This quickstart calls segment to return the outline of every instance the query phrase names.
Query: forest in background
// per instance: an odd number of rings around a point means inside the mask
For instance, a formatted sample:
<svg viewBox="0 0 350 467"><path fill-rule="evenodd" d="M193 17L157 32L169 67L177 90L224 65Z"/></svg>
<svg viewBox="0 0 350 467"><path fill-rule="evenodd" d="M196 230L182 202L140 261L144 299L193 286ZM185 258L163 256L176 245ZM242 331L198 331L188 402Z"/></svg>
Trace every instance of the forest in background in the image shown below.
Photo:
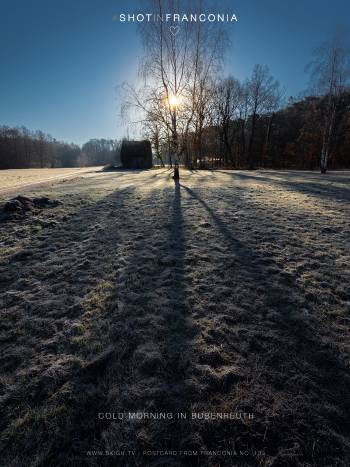
<svg viewBox="0 0 350 467"><path fill-rule="evenodd" d="M75 167L96 166L116 163L118 157L120 145L120 141L111 139L91 139L81 147L75 144L58 141L51 136L41 131L32 132L24 127L19 127L13 128L5 126L0 126L0 169L33 168L48 168Z"/></svg>
<svg viewBox="0 0 350 467"><path fill-rule="evenodd" d="M270 72L267 65L257 64L248 78L241 82L233 76L224 76L225 57L231 50L230 32L224 24L204 23L181 24L181 32L175 35L169 33L169 25L159 21L139 27L139 31L144 48L144 56L140 57L138 83L126 82L121 87L121 113L127 123L136 127L151 140L156 155L161 164L178 160L188 168L242 168L246 169L271 168L321 169L323 173L329 168L350 168L350 55L346 37L339 31L314 50L310 62L305 69L309 77L308 89L299 98L286 100L285 90ZM160 1L148 0L148 8L161 16L164 10L174 15L186 10L186 2L166 0ZM200 1L192 5L199 11L204 8L205 2Z"/></svg>
<svg viewBox="0 0 350 467"><path fill-rule="evenodd" d="M140 27L139 31L144 48L144 55L140 59L136 83L128 82L118 86L121 115L128 129L133 128L136 134L151 141L155 165L173 164L176 159L187 168L278 169L320 169L324 173L329 169L350 168L350 53L346 38L338 32L314 50L311 61L306 67L309 78L309 88L300 97L285 99L285 90L270 72L267 65L256 64L249 78L240 81L233 76L223 76L225 57L231 47L227 25L201 22L182 25L179 34L170 34L169 25L158 21ZM23 127L13 128L0 125L0 169L38 167L72 167L117 163L121 141L110 139L92 139L82 146L58 141L40 131L32 132ZM186 2L148 0L146 5L161 16L163 10L175 14L186 10ZM194 2L199 12L205 2Z"/></svg>
<svg viewBox="0 0 350 467"><path fill-rule="evenodd" d="M322 135L323 119L322 115L327 105L327 97L308 96L300 100L291 99L285 107L272 112L267 111L249 115L246 108L247 102L244 93L238 100L236 96L243 92L238 82L231 78L223 81L219 90L222 99L213 107L214 113L210 117L217 122L202 128L200 136L195 132L190 133L186 139L181 141L183 162L188 168L214 168L257 169L261 168L284 169L317 170L320 166L320 155L322 151L323 139ZM329 150L328 169L350 169L350 92L348 91L341 95L341 102L338 107ZM160 164L171 163L171 142L161 138L156 130L150 136Z"/></svg>
<svg viewBox="0 0 350 467"><path fill-rule="evenodd" d="M323 115L327 106L327 96L308 96L299 100L291 98L286 106L274 111L260 108L255 115L250 112L246 85L242 85L233 78L227 78L217 87L214 95L218 101L212 103L205 118L209 121L200 132L190 131L186 139L181 140L184 164L193 168L259 168L315 170L319 168L323 141L322 137ZM92 139L81 147L72 143L61 142L40 131L32 132L25 128L14 128L0 126L0 169L18 168L61 167L78 167L104 165L117 163L121 144L120 140L102 139ZM340 97L336 112L334 129L332 133L328 166L329 170L350 168L350 93L347 89ZM163 136L158 125L151 125L145 135L152 141L155 164L172 164L171 139ZM255 73L263 73L265 85L270 79L267 68L258 67Z"/></svg>

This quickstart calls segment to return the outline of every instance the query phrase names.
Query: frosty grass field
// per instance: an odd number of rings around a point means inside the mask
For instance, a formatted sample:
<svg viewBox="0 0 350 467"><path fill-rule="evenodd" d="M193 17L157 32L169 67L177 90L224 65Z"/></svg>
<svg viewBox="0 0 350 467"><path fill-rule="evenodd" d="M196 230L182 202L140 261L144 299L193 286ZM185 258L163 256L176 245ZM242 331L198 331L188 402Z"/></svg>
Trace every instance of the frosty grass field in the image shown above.
<svg viewBox="0 0 350 467"><path fill-rule="evenodd" d="M3 215L0 225L0 284L1 316L0 391L2 462L9 467L55 465L166 465L277 466L287 465L350 466L350 376L349 367L350 251L349 247L350 197L350 172L336 172L325 175L309 172L275 171L181 171L180 185L175 186L168 169L144 171L103 172L27 189L24 194L29 198L46 196L56 202L47 206L27 202L26 209ZM141 419L136 421L99 419L99 414L130 412L156 413L200 412L221 413L241 412L254 414L254 418L213 420ZM236 450L234 457L194 459L170 457L142 460L143 450ZM123 450L135 450L134 456L123 460L93 455L92 450ZM10 195L2 194L2 206Z"/></svg>
<svg viewBox="0 0 350 467"><path fill-rule="evenodd" d="M86 175L87 173L91 173L101 168L99 167L90 167L86 168L61 168L29 169L18 169L0 170L0 194L8 190L25 186L32 184L41 183L48 180L52 181L56 179L62 179L74 176Z"/></svg>

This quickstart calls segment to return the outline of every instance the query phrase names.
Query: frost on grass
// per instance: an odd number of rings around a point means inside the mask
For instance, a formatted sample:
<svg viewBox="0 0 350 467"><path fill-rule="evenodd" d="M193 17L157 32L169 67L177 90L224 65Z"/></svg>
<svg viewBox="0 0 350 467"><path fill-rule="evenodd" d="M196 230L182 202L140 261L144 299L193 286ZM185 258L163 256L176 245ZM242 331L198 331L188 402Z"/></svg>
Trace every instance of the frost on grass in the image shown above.
<svg viewBox="0 0 350 467"><path fill-rule="evenodd" d="M30 184L40 183L45 180L52 180L56 178L64 179L73 175L76 174L80 176L101 169L101 167L90 167L86 168L46 168L16 169L1 170L0 175L0 192L13 189L13 187L23 187Z"/></svg>
<svg viewBox="0 0 350 467"><path fill-rule="evenodd" d="M175 187L168 171L102 173L88 179L70 180L31 194L30 199L46 196L61 203L1 222L1 320L0 341L1 439L4 465L116 465L116 459L86 457L87 449L136 449L136 459L127 459L128 465L146 465L140 453L145 449L196 450L236 449L249 452L249 456L229 458L204 457L200 460L173 458L147 458L147 465L215 465L230 466L349 465L349 332L350 282L349 225L350 175L345 172L323 176L306 172L182 172L181 184ZM252 412L254 419L220 420L141 420L130 422L98 419L98 412L129 412L203 413ZM266 452L258 458L253 451Z"/></svg>

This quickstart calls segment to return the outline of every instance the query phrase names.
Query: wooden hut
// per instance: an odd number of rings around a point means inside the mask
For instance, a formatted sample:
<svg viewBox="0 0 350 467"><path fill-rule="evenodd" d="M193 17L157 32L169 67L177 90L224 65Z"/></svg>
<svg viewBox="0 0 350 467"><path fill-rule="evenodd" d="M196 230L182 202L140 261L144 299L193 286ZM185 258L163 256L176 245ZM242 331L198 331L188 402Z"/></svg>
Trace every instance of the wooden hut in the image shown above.
<svg viewBox="0 0 350 467"><path fill-rule="evenodd" d="M123 141L121 147L120 158L123 168L130 169L148 169L152 167L152 153L151 144L149 140L144 140L142 141Z"/></svg>

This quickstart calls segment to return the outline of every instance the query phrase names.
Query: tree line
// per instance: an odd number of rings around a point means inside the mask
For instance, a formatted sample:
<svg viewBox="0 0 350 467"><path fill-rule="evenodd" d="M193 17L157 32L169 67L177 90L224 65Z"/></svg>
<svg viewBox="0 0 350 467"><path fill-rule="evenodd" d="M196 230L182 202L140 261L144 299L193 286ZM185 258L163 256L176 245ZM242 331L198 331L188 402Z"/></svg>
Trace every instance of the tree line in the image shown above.
<svg viewBox="0 0 350 467"><path fill-rule="evenodd" d="M206 117L207 123L199 135L197 130L189 134L186 140L182 142L182 160L187 167L236 168L281 168L313 170L320 168L322 172L326 172L327 168L334 169L350 168L350 88L345 88L335 97L328 94L306 96L300 99L291 98L284 104L283 94L278 84L269 73L268 68L257 65L254 69L252 78L242 83L231 77L221 80L208 96ZM163 140L163 151L166 152L166 145ZM154 142L159 144L159 135Z"/></svg>
<svg viewBox="0 0 350 467"><path fill-rule="evenodd" d="M136 86L126 82L121 88L122 100L122 114L129 124L141 125L141 130L151 141L156 156L160 164L171 163L176 159L189 168L212 167L246 168L251 169L262 167L312 169L319 168L325 173L328 167L337 168L350 167L350 111L349 103L350 81L350 55L341 37L336 37L317 49L307 69L310 77L310 86L303 98L285 100L285 92L278 81L274 79L266 65L257 64L249 78L241 82L232 76L222 78L225 53L229 48L228 32L225 25L196 23L182 25L179 33L175 35L169 34L169 26L157 21L139 28L146 53L140 63L140 81ZM186 8L186 1L150 0L148 8L160 15L165 11L178 15ZM203 9L203 0L192 3L193 8Z"/></svg>
<svg viewBox="0 0 350 467"><path fill-rule="evenodd" d="M6 126L0 126L0 169L22 168L73 167L92 166L105 165L115 163L118 158L120 146L120 141L109 139L91 139L81 147L75 144L58 141L50 135L40 131L33 132L24 127L13 128Z"/></svg>

